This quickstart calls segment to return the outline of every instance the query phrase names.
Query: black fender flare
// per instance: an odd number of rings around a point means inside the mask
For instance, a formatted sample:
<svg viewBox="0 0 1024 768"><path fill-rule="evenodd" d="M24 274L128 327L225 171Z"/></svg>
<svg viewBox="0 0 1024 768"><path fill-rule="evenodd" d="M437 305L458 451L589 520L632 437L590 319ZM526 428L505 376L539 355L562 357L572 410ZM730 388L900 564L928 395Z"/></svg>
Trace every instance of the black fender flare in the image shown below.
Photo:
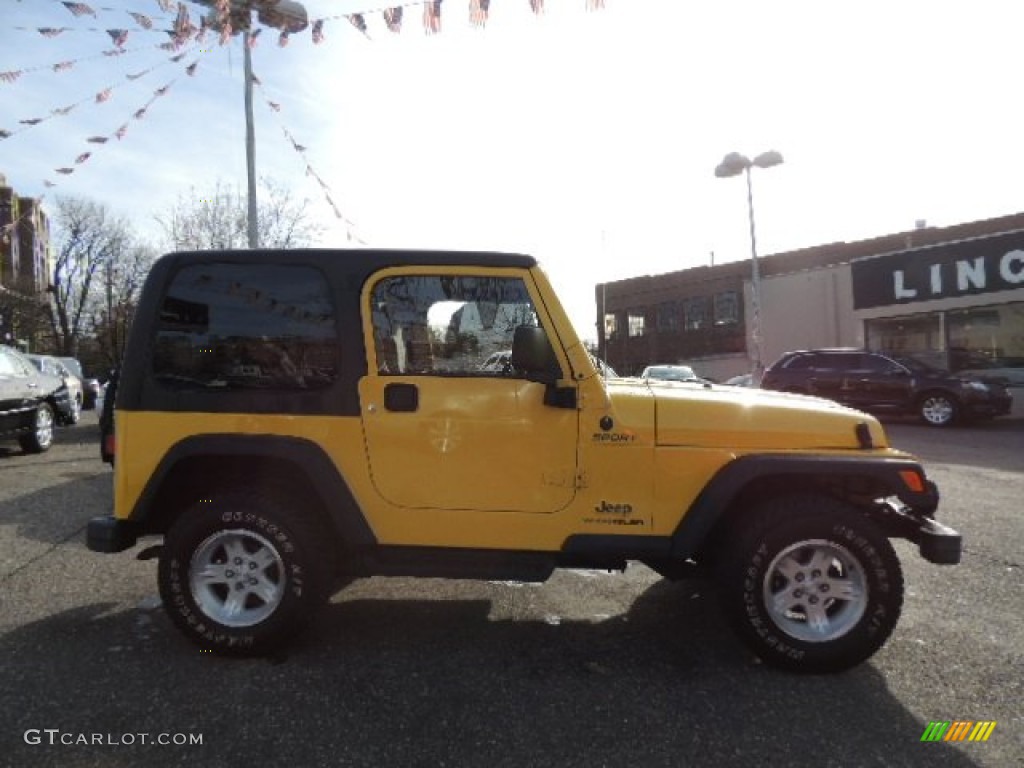
<svg viewBox="0 0 1024 768"><path fill-rule="evenodd" d="M854 456L834 456L754 454L741 457L722 467L706 485L680 522L671 537L671 555L678 558L691 557L698 551L716 524L740 493L752 482L773 477L840 478L868 478L878 481L887 491L887 495L897 497L919 516L931 516L938 504L938 491L934 484L927 480L921 464L911 458ZM911 471L919 477L923 490L914 492L901 477L900 472Z"/></svg>
<svg viewBox="0 0 1024 768"><path fill-rule="evenodd" d="M185 460L202 459L206 460L253 461L265 459L290 465L291 470L307 480L310 488L321 500L337 533L341 536L347 549L363 549L376 544L376 538L366 521L347 484L335 464L317 444L306 439L289 436L220 434L204 434L185 438L169 449L150 477L131 513L130 519L139 526L141 532L148 532L159 526L158 517L166 482L176 468Z"/></svg>

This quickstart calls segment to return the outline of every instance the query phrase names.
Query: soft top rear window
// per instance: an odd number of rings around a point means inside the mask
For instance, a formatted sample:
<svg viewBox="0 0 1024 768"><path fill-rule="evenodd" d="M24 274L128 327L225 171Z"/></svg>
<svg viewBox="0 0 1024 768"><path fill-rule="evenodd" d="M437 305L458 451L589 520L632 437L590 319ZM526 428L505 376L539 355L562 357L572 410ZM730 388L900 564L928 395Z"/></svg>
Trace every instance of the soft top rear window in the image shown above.
<svg viewBox="0 0 1024 768"><path fill-rule="evenodd" d="M153 373L162 384L176 388L306 390L329 386L338 375L339 355L336 322L325 275L312 267L289 265L215 264L184 267L174 277L161 306L153 358Z"/></svg>

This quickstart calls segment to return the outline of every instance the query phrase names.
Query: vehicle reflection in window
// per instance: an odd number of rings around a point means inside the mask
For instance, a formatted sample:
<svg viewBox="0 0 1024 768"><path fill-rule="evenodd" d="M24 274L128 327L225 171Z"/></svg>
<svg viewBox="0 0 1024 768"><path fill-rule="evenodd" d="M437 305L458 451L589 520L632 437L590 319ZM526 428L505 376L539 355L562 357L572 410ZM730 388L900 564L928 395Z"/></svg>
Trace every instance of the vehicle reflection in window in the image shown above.
<svg viewBox="0 0 1024 768"><path fill-rule="evenodd" d="M334 315L325 278L317 270L304 266L216 264L184 268L176 275L162 306L154 356L154 373L163 384L172 386L235 389L307 389L328 386L338 374L338 344Z"/></svg>
<svg viewBox="0 0 1024 768"><path fill-rule="evenodd" d="M517 278L448 276L387 277L375 285L371 295L375 348L378 372L384 375L498 376L515 376L510 360L513 335L518 326L539 326L537 313L524 282Z"/></svg>

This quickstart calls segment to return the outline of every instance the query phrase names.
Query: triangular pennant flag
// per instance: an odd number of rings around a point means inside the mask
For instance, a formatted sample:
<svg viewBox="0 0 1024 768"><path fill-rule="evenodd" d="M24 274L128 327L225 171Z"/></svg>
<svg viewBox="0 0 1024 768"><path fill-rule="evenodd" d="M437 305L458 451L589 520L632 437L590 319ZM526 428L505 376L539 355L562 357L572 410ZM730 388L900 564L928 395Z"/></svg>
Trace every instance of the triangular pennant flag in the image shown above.
<svg viewBox="0 0 1024 768"><path fill-rule="evenodd" d="M544 0L529 0L531 9L535 14L541 14L544 10Z"/></svg>
<svg viewBox="0 0 1024 768"><path fill-rule="evenodd" d="M25 119L19 120L19 123L30 126L34 126L40 124L45 119L41 118L31 118L29 119Z"/></svg>
<svg viewBox="0 0 1024 768"><path fill-rule="evenodd" d="M55 72L59 72L69 70L74 66L74 61L64 61L53 65L52 70Z"/></svg>
<svg viewBox="0 0 1024 768"><path fill-rule="evenodd" d="M403 7L394 7L383 10L383 15L385 23L389 31L397 34L401 31L401 27L403 15Z"/></svg>
<svg viewBox="0 0 1024 768"><path fill-rule="evenodd" d="M197 60L188 66L185 71L188 76L194 76L199 62Z"/></svg>
<svg viewBox="0 0 1024 768"><path fill-rule="evenodd" d="M91 143L100 144L104 144L108 141L108 137L102 136L94 136L87 139L87 142Z"/></svg>
<svg viewBox="0 0 1024 768"><path fill-rule="evenodd" d="M114 135L118 140L122 140L126 134L128 128L128 124L124 124L115 131Z"/></svg>
<svg viewBox="0 0 1024 768"><path fill-rule="evenodd" d="M486 23L489 16L489 12L490 0L470 0L470 21L473 25L483 27Z"/></svg>
<svg viewBox="0 0 1024 768"><path fill-rule="evenodd" d="M359 32L368 37L368 29L367 24L363 15L358 13L349 15L348 19L350 22Z"/></svg>
<svg viewBox="0 0 1024 768"><path fill-rule="evenodd" d="M91 7L84 3L78 2L61 2L74 16L91 15L95 18L96 14Z"/></svg>
<svg viewBox="0 0 1024 768"><path fill-rule="evenodd" d="M324 25L324 19L317 19L312 26L312 42L316 45L321 44L324 39L323 29Z"/></svg>
<svg viewBox="0 0 1024 768"><path fill-rule="evenodd" d="M143 28L148 30L153 28L153 22L149 17L141 13L129 11L129 15Z"/></svg>
<svg viewBox="0 0 1024 768"><path fill-rule="evenodd" d="M77 105L73 104L62 108L57 108L51 111L53 115L65 116L71 112Z"/></svg>
<svg viewBox="0 0 1024 768"><path fill-rule="evenodd" d="M52 28L46 27L48 28L38 28L38 32L45 37L51 38L55 37L59 35L63 32L68 30L70 28Z"/></svg>
<svg viewBox="0 0 1024 768"><path fill-rule="evenodd" d="M108 88L96 94L95 99L96 104L103 103L109 100L111 96L111 89Z"/></svg>
<svg viewBox="0 0 1024 768"><path fill-rule="evenodd" d="M285 29L281 31L278 40L278 46L282 48L286 47L288 44L290 35L289 30Z"/></svg>
<svg viewBox="0 0 1024 768"><path fill-rule="evenodd" d="M428 0L424 5L423 20L425 31L429 34L436 34L441 32L441 8L442 0Z"/></svg>
<svg viewBox="0 0 1024 768"><path fill-rule="evenodd" d="M82 164L86 162L91 156L91 152L87 152L78 156L75 161L76 164Z"/></svg>
<svg viewBox="0 0 1024 768"><path fill-rule="evenodd" d="M16 71L12 71L0 72L0 81L7 83L13 83L22 75L22 71L18 70Z"/></svg>
<svg viewBox="0 0 1024 768"><path fill-rule="evenodd" d="M120 48L124 46L127 40L128 34L128 30L124 29L109 29L105 31L111 38L114 45Z"/></svg>

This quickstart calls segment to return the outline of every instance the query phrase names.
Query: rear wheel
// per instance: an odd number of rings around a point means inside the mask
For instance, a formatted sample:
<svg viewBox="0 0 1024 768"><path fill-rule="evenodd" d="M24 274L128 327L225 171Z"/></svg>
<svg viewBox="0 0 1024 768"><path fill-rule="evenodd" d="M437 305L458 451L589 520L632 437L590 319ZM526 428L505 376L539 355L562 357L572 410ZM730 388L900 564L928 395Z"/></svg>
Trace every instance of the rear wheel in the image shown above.
<svg viewBox="0 0 1024 768"><path fill-rule="evenodd" d="M68 425L75 425L80 423L82 406L80 398L75 397L71 399L70 410L66 420Z"/></svg>
<svg viewBox="0 0 1024 768"><path fill-rule="evenodd" d="M35 414L33 431L19 438L19 442L23 450L27 453L41 453L47 451L53 443L55 417L53 407L46 402L42 402L38 406Z"/></svg>
<svg viewBox="0 0 1024 768"><path fill-rule="evenodd" d="M882 646L896 625L902 605L903 581L899 562L886 536L862 514L824 495L773 499L744 519L752 526L740 536L723 562L720 575L724 610L744 643L767 664L792 671L812 673L839 672L863 662Z"/></svg>
<svg viewBox="0 0 1024 768"><path fill-rule="evenodd" d="M161 596L166 610L179 629L203 648L234 655L259 655L275 650L298 633L330 594L333 571L330 538L315 521L296 513L274 500L242 492L216 494L208 502L199 502L182 514L166 535L158 576Z"/></svg>

